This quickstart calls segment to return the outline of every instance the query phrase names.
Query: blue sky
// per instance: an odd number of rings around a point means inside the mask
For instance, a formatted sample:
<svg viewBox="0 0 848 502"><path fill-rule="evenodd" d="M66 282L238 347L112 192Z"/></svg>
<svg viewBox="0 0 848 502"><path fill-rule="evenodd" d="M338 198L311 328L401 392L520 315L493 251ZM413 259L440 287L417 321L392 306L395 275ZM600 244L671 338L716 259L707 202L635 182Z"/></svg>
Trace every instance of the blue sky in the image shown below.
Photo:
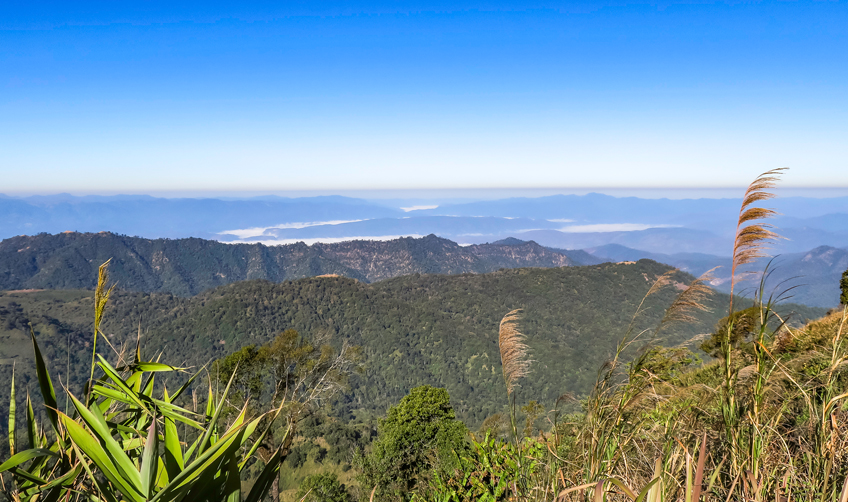
<svg viewBox="0 0 848 502"><path fill-rule="evenodd" d="M848 186L848 2L285 2L281 5L171 2L45 3L3 2L0 15L0 193L55 192L103 192L340 190L409 188L741 186L766 169L790 165L786 183L793 186Z"/></svg>

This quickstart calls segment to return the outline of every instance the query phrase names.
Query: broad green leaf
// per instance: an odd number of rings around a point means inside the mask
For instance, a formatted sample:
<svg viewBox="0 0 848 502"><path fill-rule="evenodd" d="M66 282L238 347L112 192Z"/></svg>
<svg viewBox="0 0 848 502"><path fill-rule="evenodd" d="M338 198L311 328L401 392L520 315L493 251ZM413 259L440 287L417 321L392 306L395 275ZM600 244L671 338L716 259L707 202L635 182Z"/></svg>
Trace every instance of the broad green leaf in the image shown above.
<svg viewBox="0 0 848 502"><path fill-rule="evenodd" d="M92 483L96 486L100 495L108 502L118 502L107 487L104 489L103 485L97 477L95 477L83 454L81 453L79 448L76 444L72 443L72 446L77 456L80 460L80 463L83 467ZM93 501L95 500L92 494L91 499Z"/></svg>
<svg viewBox="0 0 848 502"><path fill-rule="evenodd" d="M237 364L221 397L204 434L198 450L198 454L201 454L208 448L207 443L209 442L220 414L226 401L227 396L238 370L238 366ZM211 383L210 381L210 391L209 402L212 402Z"/></svg>
<svg viewBox="0 0 848 502"><path fill-rule="evenodd" d="M137 371L131 374L125 381L126 385L131 388L137 393L140 391L141 385L141 377L143 376L143 372Z"/></svg>
<svg viewBox="0 0 848 502"><path fill-rule="evenodd" d="M192 458L192 456L194 452L198 447L202 438L203 437L198 437L186 451L184 458L187 459Z"/></svg>
<svg viewBox="0 0 848 502"><path fill-rule="evenodd" d="M58 407L54 387L42 355L35 338L34 331L30 326L31 336L35 356L36 370L39 383L39 387L42 394L47 415L58 436L61 436L59 432L58 417Z"/></svg>
<svg viewBox="0 0 848 502"><path fill-rule="evenodd" d="M630 498L635 500L638 496L633 490L621 481L615 478L610 478L606 480L617 486Z"/></svg>
<svg viewBox="0 0 848 502"><path fill-rule="evenodd" d="M274 416L270 419L265 429L255 441L253 445L244 458L239 469L243 469L248 460L253 457L264 439L270 431L283 408L283 404L282 403L278 409L274 412ZM291 426L289 426L286 431L283 440L284 443L286 439L291 432ZM271 412L267 412L263 417L269 414Z"/></svg>
<svg viewBox="0 0 848 502"><path fill-rule="evenodd" d="M205 367L205 366L190 377L171 397L170 400L172 402L178 398L185 390L187 390L201 372Z"/></svg>
<svg viewBox="0 0 848 502"><path fill-rule="evenodd" d="M117 388L122 391L139 407L149 414L150 412L137 395L126 383L117 372L102 356L98 354L100 360L99 364L101 368L112 381Z"/></svg>
<svg viewBox="0 0 848 502"><path fill-rule="evenodd" d="M236 455L231 455L227 464L225 489L226 502L241 502L241 483Z"/></svg>
<svg viewBox="0 0 848 502"><path fill-rule="evenodd" d="M7 461L0 465L0 473L4 472L32 459L45 456L53 456L58 458L59 455L47 449L41 448L37 448L35 449L31 449L20 452L12 456Z"/></svg>
<svg viewBox="0 0 848 502"><path fill-rule="evenodd" d="M16 450L15 441L16 426L15 422L16 416L15 387L15 368L13 364L13 369L11 377L11 386L9 410L8 425L8 435L10 451L10 455L14 455Z"/></svg>
<svg viewBox="0 0 848 502"><path fill-rule="evenodd" d="M163 363L153 362L139 362L134 365L133 369L140 371L147 372L154 372L177 371L182 371L186 368L175 367Z"/></svg>
<svg viewBox="0 0 848 502"><path fill-rule="evenodd" d="M165 487L168 483L170 479L162 457L158 457L157 462L157 474L155 482L155 486L158 491Z"/></svg>
<svg viewBox="0 0 848 502"><path fill-rule="evenodd" d="M82 463L78 463L75 468L63 475L45 484L32 489L26 492L27 495L33 495L37 493L44 492L58 487L69 486L73 484L81 472L82 470Z"/></svg>
<svg viewBox="0 0 848 502"><path fill-rule="evenodd" d="M152 397L153 385L154 387L155 374L151 374L147 381L143 387L141 394L148 397Z"/></svg>
<svg viewBox="0 0 848 502"><path fill-rule="evenodd" d="M185 468L183 455L176 425L173 419L166 417L164 418L165 426L164 438L165 446L164 461L168 474L169 480L175 477Z"/></svg>
<svg viewBox="0 0 848 502"><path fill-rule="evenodd" d="M13 468L9 469L14 475L25 479L29 482L33 483L37 485L42 485L48 482L40 477L23 469L16 467ZM30 483L26 483L26 486L30 486Z"/></svg>
<svg viewBox="0 0 848 502"><path fill-rule="evenodd" d="M261 502L269 491L274 480L278 476L282 459L283 442L262 471L251 489L245 502Z"/></svg>
<svg viewBox="0 0 848 502"><path fill-rule="evenodd" d="M157 457L158 449L158 436L156 428L156 420L153 420L148 431L146 444L143 452L141 468L141 493L149 499L153 494L155 486L156 470L158 466L158 461Z"/></svg>
<svg viewBox="0 0 848 502"><path fill-rule="evenodd" d="M144 499L140 493L122 476L120 472L96 439L89 434L90 433L72 419L66 415L60 414L63 423L74 445L80 449L98 468L103 475L107 479L119 489L124 496L136 502L143 502Z"/></svg>
<svg viewBox="0 0 848 502"><path fill-rule="evenodd" d="M38 425L35 416L29 392L27 392L26 404L27 420L27 434L29 445L31 449L41 446L39 443Z"/></svg>
<svg viewBox="0 0 848 502"><path fill-rule="evenodd" d="M82 418L99 440L99 444L103 446L108 456L120 475L131 484L136 491L143 494L144 493L141 488L142 482L140 475L132 461L126 454L121 446L112 436L112 432L109 427L96 404L92 404L91 409L87 408L69 392L68 394L81 418Z"/></svg>
<svg viewBox="0 0 848 502"><path fill-rule="evenodd" d="M635 502L642 502L647 500L647 497L651 495L656 496L655 491L656 490L652 490L654 486L660 481L661 477L656 477L647 484L642 490L639 495L635 500Z"/></svg>
<svg viewBox="0 0 848 502"><path fill-rule="evenodd" d="M189 484L203 476L211 468L215 470L222 459L227 455L235 455L241 443L243 428L232 430L219 441L201 454L177 476L161 491L154 497L153 502L179 500L180 495L184 495Z"/></svg>
<svg viewBox="0 0 848 502"><path fill-rule="evenodd" d="M190 411L175 405L160 400L147 398L146 396L137 396L156 406L163 415L184 423L198 429L204 429L200 423L185 416L186 415L196 415ZM136 401L121 391L102 386L96 386L93 391L94 393L132 406Z"/></svg>
<svg viewBox="0 0 848 502"><path fill-rule="evenodd" d="M214 394L212 388L211 378L208 383L208 397L206 405L206 416L207 420L211 419L214 412L215 407Z"/></svg>

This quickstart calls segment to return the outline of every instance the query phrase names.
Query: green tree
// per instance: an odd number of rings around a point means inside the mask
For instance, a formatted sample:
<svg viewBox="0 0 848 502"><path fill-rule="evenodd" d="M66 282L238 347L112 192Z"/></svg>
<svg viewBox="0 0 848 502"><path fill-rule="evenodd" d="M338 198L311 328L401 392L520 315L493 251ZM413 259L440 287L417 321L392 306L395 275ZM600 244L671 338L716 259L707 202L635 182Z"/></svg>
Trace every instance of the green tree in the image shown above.
<svg viewBox="0 0 848 502"><path fill-rule="evenodd" d="M340 483L336 475L331 473L323 473L306 477L300 485L297 493L295 499L301 502L352 502L352 498L345 485Z"/></svg>
<svg viewBox="0 0 848 502"><path fill-rule="evenodd" d="M840 303L843 305L848 305L848 268L842 275L840 283L841 290Z"/></svg>
<svg viewBox="0 0 848 502"><path fill-rule="evenodd" d="M221 385L226 386L231 376L233 376L232 386L230 394L232 400L242 403L259 395L262 389L263 358L255 345L248 345L216 362L214 367L214 371Z"/></svg>
<svg viewBox="0 0 848 502"><path fill-rule="evenodd" d="M721 354L721 348L723 340L727 340L730 347L736 348L752 339L759 328L759 319L760 311L755 305L746 309L733 312L732 314L721 319L716 326L713 334L700 345L701 350L714 357L719 357Z"/></svg>
<svg viewBox="0 0 848 502"><path fill-rule="evenodd" d="M287 329L267 344L257 348L251 344L217 362L219 383L226 386L224 378L232 373L235 393L233 410L239 410L247 398L263 398L274 406L281 406L283 426L270 430L266 437L268 445L274 445L276 433L287 432L285 445L281 451L288 454L299 422L312 413L322 404L333 398L346 385L348 375L354 368L359 358L359 348L344 345L338 351L328 344L317 346L307 341L295 329ZM275 478L270 493L271 501L279 501L279 478ZM272 453L270 448L260 449L260 456ZM299 452L295 452L292 463L298 466ZM269 381L270 385L262 386Z"/></svg>
<svg viewBox="0 0 848 502"><path fill-rule="evenodd" d="M415 388L396 405L390 408L387 415L378 425L378 436L371 453L361 460L362 473L360 480L363 488L376 487L381 500L402 498L404 494L414 491L422 479L433 471L447 471L457 466L459 459L468 449L468 431L464 423L456 419L455 413L450 404L450 398L447 390L424 385Z"/></svg>

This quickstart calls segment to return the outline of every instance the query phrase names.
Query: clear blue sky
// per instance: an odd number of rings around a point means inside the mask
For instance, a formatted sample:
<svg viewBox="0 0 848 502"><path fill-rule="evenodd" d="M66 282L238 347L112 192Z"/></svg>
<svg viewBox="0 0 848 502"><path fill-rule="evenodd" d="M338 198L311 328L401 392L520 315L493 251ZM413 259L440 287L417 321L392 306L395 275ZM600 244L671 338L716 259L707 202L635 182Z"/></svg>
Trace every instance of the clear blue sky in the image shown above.
<svg viewBox="0 0 848 502"><path fill-rule="evenodd" d="M792 166L784 182L798 186L848 186L848 5L847 1L789 2L288 2L275 6L212 2L86 2L2 2L0 17L0 193L73 191L254 190L486 187L633 186L740 186L768 168Z"/></svg>

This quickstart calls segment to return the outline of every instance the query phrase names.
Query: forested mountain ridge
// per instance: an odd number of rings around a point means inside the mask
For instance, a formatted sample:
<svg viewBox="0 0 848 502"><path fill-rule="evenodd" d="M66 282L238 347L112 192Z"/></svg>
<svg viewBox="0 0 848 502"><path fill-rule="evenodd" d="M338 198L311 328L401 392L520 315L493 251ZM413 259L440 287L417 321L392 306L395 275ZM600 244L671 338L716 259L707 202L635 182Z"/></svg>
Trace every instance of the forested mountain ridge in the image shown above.
<svg viewBox="0 0 848 502"><path fill-rule="evenodd" d="M459 415L473 425L505 407L497 339L498 322L505 313L516 308L525 309L521 328L527 335L533 358L532 374L521 383L519 401L537 400L549 406L565 391L581 396L589 390L600 367L624 333L638 305L655 278L671 269L648 259L631 264L605 264L582 267L512 269L483 274L439 275L410 275L370 284L342 277L320 277L281 282L245 281L216 288L187 299L164 293L149 294L118 292L111 301L103 328L113 346L134 345L141 326L141 347L150 358L166 350L172 363L198 367L249 344L263 344L285 329L294 328L310 339L320 338L338 346L345 342L363 347L364 372L353 376L350 389L336 409L341 413L380 413L415 386L429 384L447 388ZM14 362L19 375L33 375L27 325L31 321L56 379L78 385L87 375L91 335L91 292L69 291L4 292L0 297L0 385L6 385ZM716 294L709 304L714 308L699 323L682 325L661 333L662 342L675 345L711 331L726 305L727 295ZM691 276L674 271L673 284L650 298L635 325L637 331L655 326L663 312ZM785 305L805 318L820 316L824 310ZM108 345L98 344L106 356L114 358Z"/></svg>
<svg viewBox="0 0 848 502"><path fill-rule="evenodd" d="M0 290L33 289L87 289L95 286L98 265L112 258L111 275L125 291L167 292L182 296L189 296L211 288L244 280L263 279L275 282L322 275L338 275L369 282L416 273L435 273L446 274L491 272L501 268L570 266L577 264L565 254L545 248L533 242L463 246L432 235L421 238L401 238L389 241L353 241L330 244L265 246L261 244L228 244L196 238L178 239L146 239L103 232L96 234L69 232L53 235L18 236L0 242Z"/></svg>

